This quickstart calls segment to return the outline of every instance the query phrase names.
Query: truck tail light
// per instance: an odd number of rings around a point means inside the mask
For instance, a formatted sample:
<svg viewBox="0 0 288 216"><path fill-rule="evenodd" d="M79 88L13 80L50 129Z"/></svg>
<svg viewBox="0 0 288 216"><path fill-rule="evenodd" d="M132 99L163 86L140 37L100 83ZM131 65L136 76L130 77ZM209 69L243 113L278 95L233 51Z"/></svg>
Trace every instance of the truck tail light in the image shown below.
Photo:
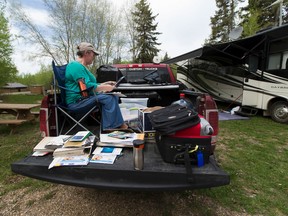
<svg viewBox="0 0 288 216"><path fill-rule="evenodd" d="M213 109L215 110L206 110L207 121L209 122L212 127L214 131L211 138L212 152L214 152L216 145L217 141L217 137L219 128L218 121L218 109Z"/></svg>
<svg viewBox="0 0 288 216"><path fill-rule="evenodd" d="M218 113L218 109L213 109L215 110L206 110L206 116L207 116L206 118L207 120L213 128L214 130L213 136L214 135L218 135L218 130L219 128L218 123L219 125Z"/></svg>
<svg viewBox="0 0 288 216"><path fill-rule="evenodd" d="M40 129L41 135L42 137L49 136L49 132L48 117L48 108L41 108L40 111L39 119L40 121Z"/></svg>
<svg viewBox="0 0 288 216"><path fill-rule="evenodd" d="M40 125L41 136L43 137L51 135L49 134L49 130L48 113L48 98L49 97L45 96L44 97L42 100L41 104L40 113L39 117Z"/></svg>
<svg viewBox="0 0 288 216"><path fill-rule="evenodd" d="M205 94L198 98L198 102L199 106L198 109L198 113L201 113L208 122L209 122L213 129L212 140L211 145L212 143L212 151L214 151L215 147L216 147L218 131L219 131L219 121L217 105L216 104L212 97L208 94Z"/></svg>
<svg viewBox="0 0 288 216"><path fill-rule="evenodd" d="M40 120L40 128L41 134L43 137L48 136L56 136L56 123L55 108L50 104L54 104L54 100L52 96L54 96L48 95L43 97L41 104L39 120Z"/></svg>

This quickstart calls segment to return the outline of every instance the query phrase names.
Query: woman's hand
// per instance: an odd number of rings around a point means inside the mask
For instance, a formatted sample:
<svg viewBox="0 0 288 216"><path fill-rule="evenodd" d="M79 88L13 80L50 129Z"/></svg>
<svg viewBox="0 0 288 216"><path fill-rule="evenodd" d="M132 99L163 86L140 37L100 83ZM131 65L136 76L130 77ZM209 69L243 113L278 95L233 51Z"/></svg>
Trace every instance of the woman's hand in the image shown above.
<svg viewBox="0 0 288 216"><path fill-rule="evenodd" d="M114 86L110 85L109 85L102 83L100 86L99 84L96 90L96 92L111 92L114 88Z"/></svg>
<svg viewBox="0 0 288 216"><path fill-rule="evenodd" d="M101 84L102 85L108 85L115 86L116 82L114 81L108 81Z"/></svg>
<svg viewBox="0 0 288 216"><path fill-rule="evenodd" d="M114 86L110 85L104 85L105 87L105 92L111 92L114 88Z"/></svg>

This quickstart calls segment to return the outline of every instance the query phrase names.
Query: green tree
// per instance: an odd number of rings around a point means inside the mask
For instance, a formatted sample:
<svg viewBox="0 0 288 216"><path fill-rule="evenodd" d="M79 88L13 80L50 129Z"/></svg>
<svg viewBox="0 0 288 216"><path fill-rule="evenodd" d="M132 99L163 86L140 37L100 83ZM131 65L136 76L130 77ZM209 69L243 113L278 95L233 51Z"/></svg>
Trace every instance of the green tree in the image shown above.
<svg viewBox="0 0 288 216"><path fill-rule="evenodd" d="M53 81L52 73L52 69L50 65L44 65L42 64L39 72L35 74L24 74L18 75L15 81L29 86L30 85L41 85L45 87L45 89L50 89Z"/></svg>
<svg viewBox="0 0 288 216"><path fill-rule="evenodd" d="M242 25L247 27L249 28L244 28L244 36L247 36L252 34L261 29L273 26L278 26L279 24L279 12L280 14L279 8L280 10L279 4L274 4L276 5L271 6L272 3L276 1L266 0L259 1L257 0L249 0L247 6L241 8L242 20ZM282 12L283 24L288 22L287 14L288 10L288 8L287 4L283 4ZM253 32L250 28L254 28ZM287 0L284 0L284 2L288 2Z"/></svg>
<svg viewBox="0 0 288 216"><path fill-rule="evenodd" d="M266 28L270 26L275 26L279 25L279 4L271 5L275 1L269 0L249 0L247 5L236 10L239 2L245 2L242 0L215 0L218 9L213 17L211 17L211 33L210 38L205 40L205 44L210 43L226 42L229 40L228 36L232 29L236 27L236 22L241 23L237 25L243 26L243 32L241 37L246 37L254 34L261 29ZM288 23L288 5L286 4L288 0L284 0L282 11L283 24Z"/></svg>
<svg viewBox="0 0 288 216"><path fill-rule="evenodd" d="M155 56L156 56L159 51L159 49L155 46L162 44L157 42L157 35L162 34L156 31L156 30L158 23L157 24L153 24L153 23L158 15L153 16L150 7L146 0L140 0L135 6L135 10L136 11L132 12L133 20L135 23L135 29L137 33L136 42L136 49L137 56L135 60L135 62L143 63L152 62L154 57Z"/></svg>
<svg viewBox="0 0 288 216"><path fill-rule="evenodd" d="M5 18L4 13L4 4L2 4L0 10L0 86L1 86L7 82L12 80L16 75L18 71L17 71L16 67L12 61L11 56L13 53L13 49L11 43L11 37L8 26L8 20Z"/></svg>
<svg viewBox="0 0 288 216"><path fill-rule="evenodd" d="M169 57L167 52L166 52L162 60L162 62L166 61L167 60L171 58Z"/></svg>
<svg viewBox="0 0 288 216"><path fill-rule="evenodd" d="M238 4L238 2L242 2L244 0L216 0L216 5L218 9L213 17L211 17L211 33L210 37L208 41L206 39L206 43L208 43L227 42L229 39L228 35L235 26L237 16L235 15L237 14L236 7Z"/></svg>
<svg viewBox="0 0 288 216"><path fill-rule="evenodd" d="M127 42L128 40L129 50L131 52L132 60L132 62L134 62L137 56L136 55L137 48L136 47L136 40L137 36L136 31L136 25L134 21L133 20L133 16L131 16L136 7L135 8L136 3L134 2L137 0L130 0L130 2L129 0L124 8L123 8L125 20L125 33L128 35Z"/></svg>
<svg viewBox="0 0 288 216"><path fill-rule="evenodd" d="M118 33L121 29L121 15L112 9L114 9L111 1L105 0L84 0L80 1L76 0L42 0L47 10L49 18L50 24L45 26L45 28L34 23L31 18L23 9L22 5L15 0L11 0L10 9L14 22L22 31L22 36L25 40L25 42L32 44L38 47L37 53L35 52L34 56L29 56L35 59L43 57L48 57L54 60L59 65L64 64L76 58L76 45L83 41L91 42L101 54L94 62L91 70L95 70L98 65L112 63L114 58L121 58L120 54L124 52L120 51L123 47L123 37Z"/></svg>
<svg viewBox="0 0 288 216"><path fill-rule="evenodd" d="M258 22L258 19L261 12L258 10L250 9L250 13L249 14L248 19L245 20L247 21L242 23L243 29L242 37L248 37L248 36L256 34L256 33L260 28L260 26Z"/></svg>

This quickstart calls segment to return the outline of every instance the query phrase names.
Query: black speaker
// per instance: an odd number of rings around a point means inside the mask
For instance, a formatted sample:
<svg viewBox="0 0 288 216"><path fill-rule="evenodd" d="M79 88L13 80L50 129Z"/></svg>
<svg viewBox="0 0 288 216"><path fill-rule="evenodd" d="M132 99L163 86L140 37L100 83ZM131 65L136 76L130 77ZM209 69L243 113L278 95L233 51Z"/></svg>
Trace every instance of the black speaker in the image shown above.
<svg viewBox="0 0 288 216"><path fill-rule="evenodd" d="M102 65L96 70L96 74L97 82L102 83L108 81L118 81L123 75L121 71L117 68L111 65ZM126 82L125 79L121 82Z"/></svg>

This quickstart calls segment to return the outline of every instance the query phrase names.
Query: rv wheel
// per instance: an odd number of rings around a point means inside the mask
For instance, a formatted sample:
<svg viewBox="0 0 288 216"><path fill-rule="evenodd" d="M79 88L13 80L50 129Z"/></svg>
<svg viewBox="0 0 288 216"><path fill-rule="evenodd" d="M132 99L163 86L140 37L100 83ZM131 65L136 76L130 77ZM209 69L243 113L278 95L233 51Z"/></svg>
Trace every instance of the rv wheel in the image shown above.
<svg viewBox="0 0 288 216"><path fill-rule="evenodd" d="M284 101L276 101L271 107L271 118L275 121L281 123L288 123L288 102Z"/></svg>

